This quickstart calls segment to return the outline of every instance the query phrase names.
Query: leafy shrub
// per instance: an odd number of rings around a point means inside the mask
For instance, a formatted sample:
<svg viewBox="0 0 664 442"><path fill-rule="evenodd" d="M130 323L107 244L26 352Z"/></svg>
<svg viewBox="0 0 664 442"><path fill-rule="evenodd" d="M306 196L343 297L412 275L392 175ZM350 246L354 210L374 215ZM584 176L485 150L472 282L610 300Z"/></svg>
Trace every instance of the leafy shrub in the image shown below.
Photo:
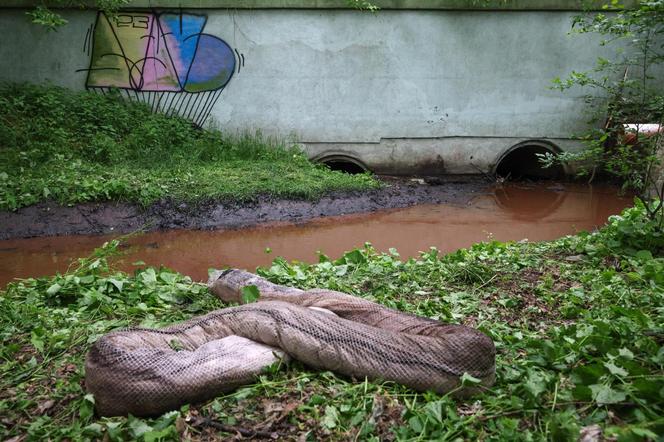
<svg viewBox="0 0 664 442"><path fill-rule="evenodd" d="M595 68L589 72L573 72L564 80L556 78L553 84L562 91L581 86L587 93L585 97L595 127L583 136L586 142L586 149L579 152L566 152L556 157L546 153L541 160L548 166L558 162L575 162L581 175L589 175L591 182L597 173L604 173L620 180L625 188L632 188L644 200L654 197L658 200L664 200L664 183L660 182L664 149L664 77L664 54L661 50L664 40L664 0L641 1L634 5L625 6L617 0L602 1L604 9L612 13L598 12L592 7L585 14L574 17L572 28L579 33L592 33L602 37L601 46L609 45L617 51L610 58L598 57ZM649 216L654 218L660 207L647 204L646 209ZM642 124L654 124L657 129L649 133L643 129ZM625 125L636 125L627 131Z"/></svg>
<svg viewBox="0 0 664 442"><path fill-rule="evenodd" d="M635 256L646 253L652 256L664 256L664 209L660 206L659 211L654 218L650 216L645 203L636 198L635 206L624 210L620 215L615 215L610 217L607 225L599 232L595 234L586 246L586 250L596 254L630 255ZM657 202L650 202L654 206Z"/></svg>

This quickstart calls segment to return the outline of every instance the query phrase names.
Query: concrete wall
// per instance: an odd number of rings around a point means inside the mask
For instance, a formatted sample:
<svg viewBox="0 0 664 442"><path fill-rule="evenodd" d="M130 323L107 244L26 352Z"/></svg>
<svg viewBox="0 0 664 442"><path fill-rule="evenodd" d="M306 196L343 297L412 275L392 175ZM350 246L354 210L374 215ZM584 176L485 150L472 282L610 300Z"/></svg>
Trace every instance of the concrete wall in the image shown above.
<svg viewBox="0 0 664 442"><path fill-rule="evenodd" d="M203 32L226 42L236 60L233 73L211 110L212 123L231 131L260 129L264 134L291 137L303 144L312 157L323 158L331 154L352 156L374 171L388 173L427 172L473 173L490 170L509 147L528 140L544 140L561 149L573 149L579 146L569 138L586 129L587 113L579 90L563 93L549 89L553 77L591 68L600 52L597 39L587 35L569 35L573 11L543 10L382 10L376 14L337 9L184 9L182 13L204 15L207 19ZM89 70L95 51L92 40L97 14L93 11L60 11L70 23L53 33L29 23L23 8L0 9L0 29L4 30L0 52L0 80L38 82L49 82L80 90L90 85ZM128 94L154 103L156 93L139 93ZM156 103L162 109L167 103Z"/></svg>

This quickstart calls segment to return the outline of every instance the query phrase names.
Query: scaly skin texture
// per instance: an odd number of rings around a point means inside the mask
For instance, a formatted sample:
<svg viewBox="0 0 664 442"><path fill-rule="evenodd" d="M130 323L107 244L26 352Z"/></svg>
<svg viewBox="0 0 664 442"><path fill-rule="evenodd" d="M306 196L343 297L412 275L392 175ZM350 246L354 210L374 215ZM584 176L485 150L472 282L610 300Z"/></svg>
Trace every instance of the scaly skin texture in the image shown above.
<svg viewBox="0 0 664 442"><path fill-rule="evenodd" d="M108 333L94 344L86 359L86 387L95 397L98 412L103 415L155 415L176 408L185 403L202 401L250 382L266 367L280 359L292 357L312 367L330 370L347 376L394 381L418 390L433 390L440 393L471 394L481 387L461 388L460 378L465 372L479 379L484 387L493 384L495 377L495 347L490 338L474 328L447 324L390 309L375 303L338 292L318 289L305 291L273 284L253 274L238 270L217 272L209 281L210 291L226 302L241 302L242 289L249 285L256 285L261 293L259 302L220 310L159 330L136 328Z"/></svg>

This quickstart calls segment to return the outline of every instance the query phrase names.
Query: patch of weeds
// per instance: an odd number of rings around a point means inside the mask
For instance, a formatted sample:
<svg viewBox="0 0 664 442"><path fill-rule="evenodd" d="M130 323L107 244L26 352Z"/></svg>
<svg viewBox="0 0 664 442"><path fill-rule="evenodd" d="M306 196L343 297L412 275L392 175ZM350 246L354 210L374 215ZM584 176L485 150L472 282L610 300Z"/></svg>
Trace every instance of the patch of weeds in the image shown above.
<svg viewBox="0 0 664 442"><path fill-rule="evenodd" d="M296 361L286 366L273 366L251 384L205 403L188 406L155 419L121 418L98 418L93 415L94 398L83 392L83 358L91 343L104 332L130 325L159 326L222 307L203 286L167 269L142 268L129 275L113 271L107 260L118 245L113 242L65 274L12 283L0 295L0 438L52 439L225 440L235 437L299 440L571 440L594 434L610 440L657 440L664 431L664 284L659 276L663 258L655 249L646 251L603 247L638 206L597 233L570 236L548 243L483 243L445 257L432 248L417 259L401 260L396 252L378 253L369 244L334 261L321 254L318 264L291 263L279 258L258 273L275 282L304 288L325 287L361 296L398 309L449 322L474 325L492 337L497 348L497 383L485 392L464 401L428 392L419 393L399 385L348 378L323 371L313 371Z"/></svg>
<svg viewBox="0 0 664 442"><path fill-rule="evenodd" d="M378 182L368 175L349 175L313 164L294 146L256 134L230 135L215 129L199 130L185 119L152 113L145 104L125 101L117 91L103 96L88 92L75 93L58 87L6 84L0 86L0 209L13 210L45 200L52 200L69 205L91 201L131 201L145 206L161 199L195 202L217 199L239 201L249 200L261 195L289 198L316 198L327 192L338 190L362 190L378 187Z"/></svg>
<svg viewBox="0 0 664 442"><path fill-rule="evenodd" d="M119 242L113 240L88 258L82 259L67 273L48 278L29 279L10 284L0 295L0 404L1 416L0 436L4 439L17 434L23 434L34 440L59 439L79 440L107 434L112 441L137 435L139 424L132 424L133 420L96 420L93 415L94 398L84 393L84 356L91 343L104 333L116 328L139 325L153 327L205 313L222 305L214 298L208 295L206 287L170 270L150 268L138 269L132 276L114 271L109 267L109 259L117 253ZM160 434L173 433L163 419L149 424Z"/></svg>

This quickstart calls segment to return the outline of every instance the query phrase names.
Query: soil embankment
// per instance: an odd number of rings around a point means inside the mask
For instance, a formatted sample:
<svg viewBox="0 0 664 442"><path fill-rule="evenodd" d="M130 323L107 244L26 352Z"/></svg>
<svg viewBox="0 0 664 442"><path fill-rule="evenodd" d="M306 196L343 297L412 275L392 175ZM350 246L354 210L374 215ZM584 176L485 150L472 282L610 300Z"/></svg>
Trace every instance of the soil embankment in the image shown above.
<svg viewBox="0 0 664 442"><path fill-rule="evenodd" d="M479 194L487 191L487 181L478 177L455 177L447 179L425 182L421 180L382 178L386 186L380 189L360 192L332 193L315 201L299 200L286 200L262 197L250 202L219 202L211 201L195 205L176 201L162 200L147 208L125 203L92 203L63 207L54 202L44 202L12 212L0 212L0 240L45 236L87 234L129 233L138 230L239 228L271 222L300 222L320 217L358 213L430 203L465 204Z"/></svg>

